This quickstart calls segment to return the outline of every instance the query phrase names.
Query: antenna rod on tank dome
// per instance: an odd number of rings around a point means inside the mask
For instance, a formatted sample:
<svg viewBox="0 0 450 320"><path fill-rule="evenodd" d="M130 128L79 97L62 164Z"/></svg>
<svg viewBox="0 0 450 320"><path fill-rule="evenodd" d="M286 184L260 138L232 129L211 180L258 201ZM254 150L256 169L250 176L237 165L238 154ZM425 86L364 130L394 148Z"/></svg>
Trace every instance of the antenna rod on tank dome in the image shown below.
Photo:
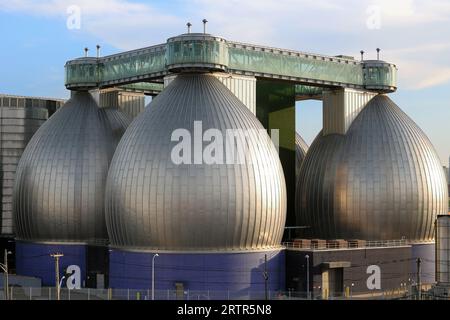
<svg viewBox="0 0 450 320"><path fill-rule="evenodd" d="M85 55L86 58L88 55L89 48L85 47L84 49Z"/></svg>
<svg viewBox="0 0 450 320"><path fill-rule="evenodd" d="M99 58L100 54L100 47L101 49L100 45L97 44L96 46L97 52L97 58Z"/></svg>
<svg viewBox="0 0 450 320"><path fill-rule="evenodd" d="M376 49L377 53L377 60L380 60L380 50L382 49L378 48Z"/></svg>
<svg viewBox="0 0 450 320"><path fill-rule="evenodd" d="M207 19L204 19L202 20L203 24L203 33L206 34L206 25L208 21Z"/></svg>
<svg viewBox="0 0 450 320"><path fill-rule="evenodd" d="M188 29L187 32L189 35L190 33L192 24L189 22L186 24Z"/></svg>
<svg viewBox="0 0 450 320"><path fill-rule="evenodd" d="M360 51L361 57L361 61L365 60L364 59L364 51L362 50Z"/></svg>

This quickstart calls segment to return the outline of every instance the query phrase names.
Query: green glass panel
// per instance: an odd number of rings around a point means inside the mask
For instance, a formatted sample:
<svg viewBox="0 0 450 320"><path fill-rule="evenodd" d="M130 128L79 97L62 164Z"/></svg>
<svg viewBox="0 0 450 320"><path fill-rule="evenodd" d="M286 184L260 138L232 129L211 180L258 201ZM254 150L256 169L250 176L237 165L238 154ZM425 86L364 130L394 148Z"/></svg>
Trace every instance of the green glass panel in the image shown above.
<svg viewBox="0 0 450 320"><path fill-rule="evenodd" d="M271 74L310 79L358 85L363 85L363 74L361 64L334 62L311 57L305 57L293 55L288 55L266 51L257 51L243 48L229 47L229 54L230 59L229 68L231 69Z"/></svg>
<svg viewBox="0 0 450 320"><path fill-rule="evenodd" d="M226 66L228 63L227 45L224 41L206 40L182 40L170 42L167 45L167 55L166 57L168 66L172 65L193 63L200 64L209 64L222 65Z"/></svg>

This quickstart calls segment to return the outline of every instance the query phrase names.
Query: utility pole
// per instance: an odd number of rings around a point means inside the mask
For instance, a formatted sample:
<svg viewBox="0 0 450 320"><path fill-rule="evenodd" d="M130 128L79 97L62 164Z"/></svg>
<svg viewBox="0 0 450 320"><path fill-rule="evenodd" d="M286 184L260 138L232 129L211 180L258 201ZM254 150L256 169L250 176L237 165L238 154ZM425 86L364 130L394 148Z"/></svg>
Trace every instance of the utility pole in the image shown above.
<svg viewBox="0 0 450 320"><path fill-rule="evenodd" d="M8 254L10 254L6 248L4 251L4 264L0 264L1 269L4 271L5 280L4 281L4 285L5 299L8 300L9 300L9 281L8 262Z"/></svg>
<svg viewBox="0 0 450 320"><path fill-rule="evenodd" d="M263 275L265 282L265 300L268 300L268 280L269 278L267 268L267 254L265 254L265 258L264 269Z"/></svg>
<svg viewBox="0 0 450 320"><path fill-rule="evenodd" d="M418 299L421 300L422 293L421 280L421 258L417 258L417 281L418 295Z"/></svg>
<svg viewBox="0 0 450 320"><path fill-rule="evenodd" d="M55 281L57 297L57 300L60 300L60 288L59 269L59 258L63 257L65 255L61 253L54 253L54 254L49 255L55 259Z"/></svg>

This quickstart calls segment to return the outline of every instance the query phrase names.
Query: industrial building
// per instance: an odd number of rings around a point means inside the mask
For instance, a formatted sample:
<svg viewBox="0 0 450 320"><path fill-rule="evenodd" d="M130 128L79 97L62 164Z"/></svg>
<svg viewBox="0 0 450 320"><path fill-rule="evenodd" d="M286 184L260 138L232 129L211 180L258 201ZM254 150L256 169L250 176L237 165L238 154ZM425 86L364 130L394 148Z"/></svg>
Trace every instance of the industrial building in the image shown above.
<svg viewBox="0 0 450 320"><path fill-rule="evenodd" d="M435 283L435 250L440 251L441 263L448 265L441 246L434 247L436 217L448 214L448 192L444 172L432 144L420 129L387 95L396 90L397 66L381 60L358 60L345 56L334 57L234 42L206 33L192 33L169 38L166 43L104 57L82 57L66 62L66 88L72 91L70 100L36 131L25 150L18 166L14 189L14 210L17 274L41 278L43 285L55 285L54 254L58 254L60 273L75 265L80 268L82 286L161 291L173 290L182 294L187 290L215 292L214 298L261 297L261 292L302 292L311 297L325 298L366 293L378 294L395 288L412 286L416 274L424 274L419 282ZM295 102L317 98L323 102L323 129L309 148L295 131ZM245 161L236 163L236 154L229 151L242 138L245 142ZM179 158L193 161L176 163L173 159L174 149L182 141L192 148L176 153ZM220 137L228 137L228 131L249 132L244 139L238 135L230 142ZM436 274L441 287L447 283L441 267ZM150 104L143 109L143 94L154 96ZM205 153L215 161L204 162ZM232 162L220 162L219 154Z"/></svg>

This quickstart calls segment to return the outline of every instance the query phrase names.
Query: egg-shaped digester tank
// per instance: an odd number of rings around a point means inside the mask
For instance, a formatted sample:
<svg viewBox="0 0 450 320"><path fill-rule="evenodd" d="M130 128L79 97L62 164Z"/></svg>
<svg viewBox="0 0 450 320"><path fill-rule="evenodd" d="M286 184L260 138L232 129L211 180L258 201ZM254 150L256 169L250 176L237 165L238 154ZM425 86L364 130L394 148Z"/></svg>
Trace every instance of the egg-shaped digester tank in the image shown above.
<svg viewBox="0 0 450 320"><path fill-rule="evenodd" d="M296 132L295 135L295 148L296 152L295 163L295 169L296 177L298 177L300 170L301 165L305 158L309 147L308 146L307 144L300 135Z"/></svg>
<svg viewBox="0 0 450 320"><path fill-rule="evenodd" d="M41 263L46 265L50 263L49 267L42 276L44 283L50 283L54 280L52 262L48 254L55 251L63 251L62 267L67 264L77 264L84 272L85 264L85 248L87 244L106 244L107 238L104 211L104 200L106 179L110 162L118 142L129 122L128 118L115 108L99 108L96 102L88 92L73 92L71 99L40 127L25 149L18 166L14 190L14 214L17 231L17 269L21 274L37 276L43 269ZM40 255L45 256L45 261L35 261Z"/></svg>
<svg viewBox="0 0 450 320"><path fill-rule="evenodd" d="M433 227L436 216L447 212L448 195L445 179L440 161L431 143L422 131L394 102L384 95L378 95L371 99L356 118L345 135L332 134L324 136L321 132L310 147L301 169L297 185L297 220L300 225L310 226L311 237L326 239L392 240L405 239L412 242L428 241L433 239Z"/></svg>
<svg viewBox="0 0 450 320"><path fill-rule="evenodd" d="M275 148L266 131L251 111L217 79L210 74L179 74L130 125L119 144L112 161L106 186L106 216L109 235L113 249L111 254L110 279L112 285L118 287L132 287L149 285L150 273L144 272L140 275L132 274L134 264L149 264L153 253L160 252L159 263L175 266L166 271L166 281L157 281L157 288L172 288L173 284L168 279L183 281L191 289L234 289L253 284L259 286L264 284L263 279L253 277L251 269L259 266L266 253L269 257L270 267L278 270L282 259L280 244L286 217L286 188L281 164ZM227 157L228 133L248 132L246 159L243 163L228 162ZM207 152L209 145L221 140L215 152ZM277 274L270 284L278 288L280 278ZM182 140L192 149L177 150ZM210 164L204 154L214 156L218 160ZM181 163L174 159L174 154L189 160ZM136 277L145 278L145 283L133 282ZM232 263L229 270L219 267ZM236 273L233 268L242 268L241 272ZM189 136L181 139L179 133Z"/></svg>

